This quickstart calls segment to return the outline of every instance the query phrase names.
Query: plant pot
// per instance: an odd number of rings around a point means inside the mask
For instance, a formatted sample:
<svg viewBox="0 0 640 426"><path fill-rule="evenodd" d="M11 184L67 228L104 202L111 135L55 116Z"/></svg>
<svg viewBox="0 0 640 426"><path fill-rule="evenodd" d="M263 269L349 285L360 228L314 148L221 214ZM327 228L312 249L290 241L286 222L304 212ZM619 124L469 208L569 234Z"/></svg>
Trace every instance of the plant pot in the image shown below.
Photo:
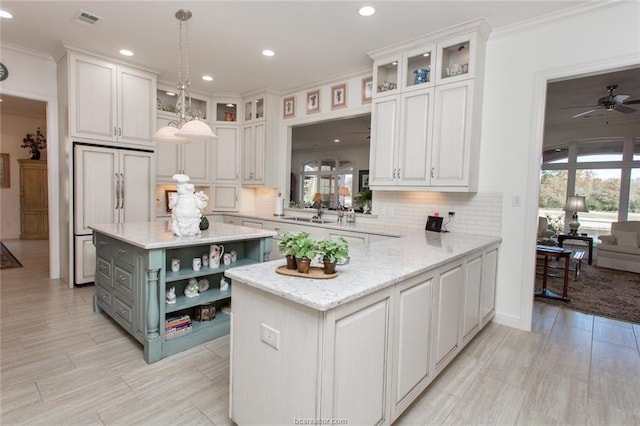
<svg viewBox="0 0 640 426"><path fill-rule="evenodd" d="M296 258L297 266L297 271L300 273L308 274L309 272L310 267L311 259L310 259L306 257L301 257L303 258Z"/></svg>
<svg viewBox="0 0 640 426"><path fill-rule="evenodd" d="M336 272L336 262L329 262L331 261L325 259L324 261L323 259L324 265L324 274L332 274Z"/></svg>
<svg viewBox="0 0 640 426"><path fill-rule="evenodd" d="M39 160L40 158L40 151L36 149L31 151L31 160Z"/></svg>
<svg viewBox="0 0 640 426"><path fill-rule="evenodd" d="M207 217L206 216L202 216L201 221L199 225L199 229L202 230L207 230L209 227L209 222Z"/></svg>
<svg viewBox="0 0 640 426"><path fill-rule="evenodd" d="M296 258L292 255L286 255L286 257L287 263L286 268L290 270L295 270L297 269L297 265Z"/></svg>

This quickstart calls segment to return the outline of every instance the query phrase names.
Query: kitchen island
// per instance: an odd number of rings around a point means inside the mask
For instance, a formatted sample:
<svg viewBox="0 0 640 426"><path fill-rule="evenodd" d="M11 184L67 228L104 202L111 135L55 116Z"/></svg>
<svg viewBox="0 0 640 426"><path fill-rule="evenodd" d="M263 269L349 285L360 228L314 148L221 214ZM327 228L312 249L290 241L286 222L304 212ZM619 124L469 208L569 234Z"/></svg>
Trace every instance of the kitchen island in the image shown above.
<svg viewBox="0 0 640 426"><path fill-rule="evenodd" d="M337 267L338 277L326 281L278 275L275 270L284 261L276 261L229 270L224 274L232 279L233 315L231 353L230 416L237 424L283 424L301 421L345 420L349 424L391 424L494 315L496 263L500 239L495 237L457 234L441 234L423 231L415 235L351 247L350 263Z"/></svg>
<svg viewBox="0 0 640 426"><path fill-rule="evenodd" d="M195 236L178 237L169 230L168 221L95 225L89 227L93 230L93 242L96 247L96 262L94 312L105 312L144 346L144 359L150 363L229 333L230 323L229 315L217 310L215 319L198 322L194 320L196 309L215 307L231 297L231 290L220 290L220 281L224 272L234 268L260 263L268 259L275 232L220 223L212 223L208 229ZM237 260L228 265L221 264L216 269L203 266L199 270L192 268L192 261L209 255L211 244L223 245L226 252L235 251ZM185 297L185 288L191 278L203 283L201 290L195 297ZM166 303L166 291L174 286L176 297L175 303ZM172 260L181 262L180 271L171 271ZM181 326L168 328L171 319ZM188 314L190 321L180 321ZM206 289L203 280L207 281Z"/></svg>

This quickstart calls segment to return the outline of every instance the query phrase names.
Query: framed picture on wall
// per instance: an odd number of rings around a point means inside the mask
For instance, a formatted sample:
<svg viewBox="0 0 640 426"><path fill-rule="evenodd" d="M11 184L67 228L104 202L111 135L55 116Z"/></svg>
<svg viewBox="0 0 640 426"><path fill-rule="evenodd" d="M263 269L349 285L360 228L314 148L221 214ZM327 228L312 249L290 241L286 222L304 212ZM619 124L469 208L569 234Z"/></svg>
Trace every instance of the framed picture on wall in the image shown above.
<svg viewBox="0 0 640 426"><path fill-rule="evenodd" d="M359 180L358 191L362 193L363 189L368 189L369 187L369 170L360 170L359 173Z"/></svg>
<svg viewBox="0 0 640 426"><path fill-rule="evenodd" d="M363 78L362 81L362 104L370 103L372 98L373 88L372 76L368 76L370 77Z"/></svg>
<svg viewBox="0 0 640 426"><path fill-rule="evenodd" d="M346 94L347 88L346 82L342 84L338 85L331 88L332 98L331 107L332 111L334 109L343 108L347 106Z"/></svg>
<svg viewBox="0 0 640 426"><path fill-rule="evenodd" d="M10 156L8 153L0 154L0 188L10 188Z"/></svg>
<svg viewBox="0 0 640 426"><path fill-rule="evenodd" d="M291 97L285 98L283 101L283 118L294 118L295 116L295 97L293 96Z"/></svg>
<svg viewBox="0 0 640 426"><path fill-rule="evenodd" d="M319 112L320 110L320 90L313 90L315 91L308 92L307 95L307 114Z"/></svg>

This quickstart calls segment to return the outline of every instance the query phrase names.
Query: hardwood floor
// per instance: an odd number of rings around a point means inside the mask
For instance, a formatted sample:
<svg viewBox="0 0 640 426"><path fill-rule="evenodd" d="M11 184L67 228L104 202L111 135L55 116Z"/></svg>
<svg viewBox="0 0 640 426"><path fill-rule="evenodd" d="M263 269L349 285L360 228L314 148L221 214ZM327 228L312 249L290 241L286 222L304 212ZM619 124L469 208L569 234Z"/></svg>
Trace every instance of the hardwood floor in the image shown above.
<svg viewBox="0 0 640 426"><path fill-rule="evenodd" d="M93 286L69 289L61 281L48 279L47 241L8 240L3 242L23 264L23 268L1 270L0 278L0 425L139 425L216 425L233 424L228 418L229 338L224 337L149 365L142 359L142 347L109 318L92 312ZM533 331L529 333L494 324L487 326L435 381L396 423L402 425L445 424L559 424L622 425L640 424L640 326L535 303Z"/></svg>

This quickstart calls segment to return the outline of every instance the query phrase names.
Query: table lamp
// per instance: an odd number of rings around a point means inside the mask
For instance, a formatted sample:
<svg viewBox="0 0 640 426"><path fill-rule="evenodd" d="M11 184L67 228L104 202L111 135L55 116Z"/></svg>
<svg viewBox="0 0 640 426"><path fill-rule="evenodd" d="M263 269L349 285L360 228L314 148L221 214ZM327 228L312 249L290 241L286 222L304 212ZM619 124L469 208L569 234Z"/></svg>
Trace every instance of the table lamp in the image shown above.
<svg viewBox="0 0 640 426"><path fill-rule="evenodd" d="M570 230L569 235L578 235L578 229L580 225L578 221L578 212L588 212L586 205L586 196L569 196L565 205L564 210L568 212L572 212L572 219L569 225Z"/></svg>
<svg viewBox="0 0 640 426"><path fill-rule="evenodd" d="M315 193L313 197L313 201L315 202L319 202L322 201L322 197L323 198L321 193Z"/></svg>
<svg viewBox="0 0 640 426"><path fill-rule="evenodd" d="M348 187L340 187L338 192L339 196L342 196L343 203L342 201L341 205L344 206L345 206L346 201L345 197L349 195L350 195L350 191Z"/></svg>

